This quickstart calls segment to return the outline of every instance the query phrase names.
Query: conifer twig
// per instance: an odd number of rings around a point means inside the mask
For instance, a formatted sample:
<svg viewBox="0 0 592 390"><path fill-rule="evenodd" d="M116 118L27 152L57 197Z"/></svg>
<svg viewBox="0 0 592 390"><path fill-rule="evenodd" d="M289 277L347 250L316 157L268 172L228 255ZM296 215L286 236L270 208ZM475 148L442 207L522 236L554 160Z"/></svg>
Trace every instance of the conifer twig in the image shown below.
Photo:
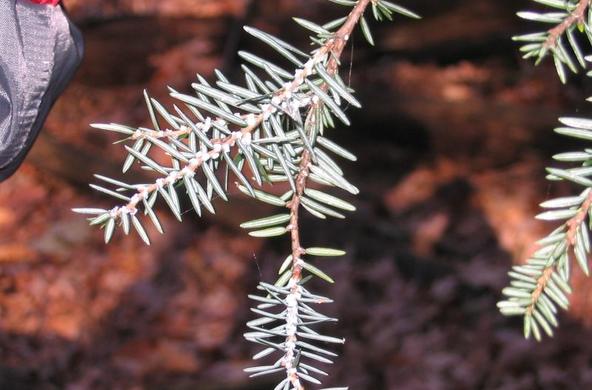
<svg viewBox="0 0 592 390"><path fill-rule="evenodd" d="M339 188L355 195L360 191L346 179L336 157L356 161L355 155L331 140L325 131L336 126L336 119L348 126L351 122L345 112L345 106L361 107L352 90L338 74L342 54L355 29L359 27L366 40L374 45L371 29L363 13L370 8L376 21L392 20L396 14L419 19L415 13L387 0L328 0L349 9L349 15L321 24L294 17L295 22L307 31L315 49L305 52L277 37L253 27L245 26L246 32L267 45L295 66L289 71L258 55L243 51L237 52L246 62L242 67L245 84L233 84L218 70L214 86L199 74L197 83L192 84L195 94L182 94L171 89L171 96L183 104L184 110L174 105L172 112L144 93L153 129L137 128L115 124L94 124L95 128L122 134L135 143L125 147L129 154L123 167L125 173L137 160L142 168L155 172L160 177L150 184L129 184L113 178L95 175L105 186L90 184L93 189L126 202L110 210L99 208L80 208L73 211L90 216L90 224L103 227L105 239L108 243L118 228L128 235L133 228L148 245L150 240L137 213L140 206L159 233L164 233L154 209L157 200L164 200L176 218L181 221L185 201L190 201L193 209L200 217L204 209L214 214L213 200L216 196L228 201L230 178L234 177L239 190L262 202L283 208L285 212L241 223L252 237L290 236L291 246L290 254L279 268L279 279L273 284L261 281L257 287L264 295L248 295L257 304L251 309L259 317L248 322L244 338L264 348L253 355L255 361L275 354L275 363L244 368L253 377L275 374L283 375L275 390L303 390L305 383L323 384L317 376L329 374L317 367L317 363L332 364L336 354L322 344L343 344L346 340L317 332L319 325L338 321L312 307L333 301L329 298L312 293L305 284L313 276L332 284L334 280L307 257L339 257L346 254L343 250L316 246L304 247L301 241L300 210L305 209L316 218L346 218L342 213L355 211L355 206L337 196L307 186L309 179L323 186ZM286 183L291 188L281 195L264 192L263 183ZM163 155L149 152L153 147L170 157L170 164L160 162Z"/></svg>
<svg viewBox="0 0 592 390"><path fill-rule="evenodd" d="M579 0L578 5L571 14L558 25L551 29L550 29L548 33L549 35L547 39L544 44L544 47L548 49L555 48L561 36L575 24L584 22L584 16L590 4L590 0Z"/></svg>
<svg viewBox="0 0 592 390"><path fill-rule="evenodd" d="M293 260L291 275L288 285L290 293L287 297L286 330L287 328L286 351L283 362L289 380L296 390L303 390L304 388L299 378L297 369L294 365L295 357L295 350L297 338L296 333L298 326L298 301L302 294L300 283L302 276L302 263L301 256L305 253L300 240L300 230L299 215L301 200L307 185L307 179L310 173L311 153L306 149L303 153L296 182L296 190L291 200L287 205L290 210L290 222L289 227L291 238L292 262ZM360 0L351 12L343 26L336 32L328 50L331 56L326 69L332 77L338 70L339 59L348 40L371 0ZM321 102L313 104L310 110L311 123L307 123L308 131L312 127L318 125L314 122L317 117L313 111L320 110ZM322 88L326 90L328 85L324 84Z"/></svg>

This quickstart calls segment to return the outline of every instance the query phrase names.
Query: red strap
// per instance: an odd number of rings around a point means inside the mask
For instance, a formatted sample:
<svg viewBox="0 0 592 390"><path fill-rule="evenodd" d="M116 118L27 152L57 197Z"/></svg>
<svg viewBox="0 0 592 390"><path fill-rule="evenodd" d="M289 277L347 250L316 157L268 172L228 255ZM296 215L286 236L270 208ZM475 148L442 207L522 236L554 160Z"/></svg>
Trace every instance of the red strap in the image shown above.
<svg viewBox="0 0 592 390"><path fill-rule="evenodd" d="M60 1L61 0L29 0L35 3L42 4L44 4L56 6Z"/></svg>

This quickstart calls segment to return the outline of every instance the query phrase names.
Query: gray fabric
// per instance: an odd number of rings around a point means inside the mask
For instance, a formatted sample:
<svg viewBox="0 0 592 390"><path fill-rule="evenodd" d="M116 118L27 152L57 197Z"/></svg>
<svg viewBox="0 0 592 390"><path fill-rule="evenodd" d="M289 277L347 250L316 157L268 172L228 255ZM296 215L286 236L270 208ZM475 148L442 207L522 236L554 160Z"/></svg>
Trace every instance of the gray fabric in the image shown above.
<svg viewBox="0 0 592 390"><path fill-rule="evenodd" d="M0 0L0 182L10 176L18 167L30 149L42 126L53 103L68 83L82 58L83 50L81 33L69 22L61 7L35 4L27 0Z"/></svg>

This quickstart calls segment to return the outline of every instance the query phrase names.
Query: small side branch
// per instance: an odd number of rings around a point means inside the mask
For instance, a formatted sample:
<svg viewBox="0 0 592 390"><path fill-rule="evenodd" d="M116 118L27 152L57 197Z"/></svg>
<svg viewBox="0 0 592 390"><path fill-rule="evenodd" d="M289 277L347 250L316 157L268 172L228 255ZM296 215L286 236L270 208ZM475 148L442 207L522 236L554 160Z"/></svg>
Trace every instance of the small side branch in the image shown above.
<svg viewBox="0 0 592 390"><path fill-rule="evenodd" d="M213 148L209 150L203 150L197 153L183 169L171 172L168 176L157 179L154 183L142 187L132 196L130 201L125 205L119 206L112 209L110 213L112 218L118 218L123 214L135 214L140 203L148 198L152 193L169 184L178 182L186 175L195 175L198 169L205 162L211 159L217 159L222 152L227 152L239 142L244 138L249 139L252 131L261 124L263 117L258 117L254 119L253 124L239 131L234 132L229 136L212 141Z"/></svg>
<svg viewBox="0 0 592 390"><path fill-rule="evenodd" d="M264 120L275 113L282 104L288 101L314 71L315 66L323 61L327 55L331 56L328 65L329 74L334 74L338 67L338 61L349 38L371 0L360 0L352 10L343 26L322 46L316 52L303 67L295 72L294 79L283 86L271 99L271 103L263 106L263 112L256 115L251 114L241 117L247 119L248 126L220 139L212 140L213 149L199 151L183 169L171 172L168 176L160 178L150 185L143 186L132 196L127 204L113 208L110 212L110 218L117 219L126 214L135 214L140 203L163 186L180 181L186 175L194 175L202 164L208 160L218 158L222 150L226 151L235 145L238 140L244 137L250 138L251 133L258 129ZM172 137L185 134L189 129L182 129L178 131L150 132L134 133L131 137L136 139L143 138L149 135L155 138ZM211 122L221 120L209 118Z"/></svg>
<svg viewBox="0 0 592 390"><path fill-rule="evenodd" d="M561 36L575 24L578 23L583 23L584 21L585 14L590 4L590 0L580 0L577 6L571 14L561 23L547 32L549 35L543 46L546 49L550 49L555 48Z"/></svg>
<svg viewBox="0 0 592 390"><path fill-rule="evenodd" d="M565 241L567 250L576 246L578 232L589 213L592 206L592 191L590 191L582 203L579 210L576 215L569 219L564 225L566 230ZM553 275L557 270L557 264L553 263L543 271L536 281L536 287L531 294L531 303L526 309L526 315L532 315L541 296L543 294Z"/></svg>

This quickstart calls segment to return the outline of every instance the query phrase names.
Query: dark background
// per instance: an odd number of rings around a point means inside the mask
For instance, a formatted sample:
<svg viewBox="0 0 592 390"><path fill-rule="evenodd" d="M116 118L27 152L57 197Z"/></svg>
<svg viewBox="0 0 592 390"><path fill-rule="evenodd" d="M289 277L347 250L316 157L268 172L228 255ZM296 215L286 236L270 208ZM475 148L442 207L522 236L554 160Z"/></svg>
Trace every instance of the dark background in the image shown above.
<svg viewBox="0 0 592 390"><path fill-rule="evenodd" d="M544 180L544 168L554 153L575 147L552 132L559 115L586 115L591 83L582 75L572 76L567 86L561 86L549 60L537 68L520 58L510 36L540 27L516 19L515 12L531 6L525 1L501 0L400 1L425 17L419 22L399 17L394 23L375 25L376 47L370 49L359 37L343 57L345 77L358 92L365 109L348 109L354 125L334 131L334 137L359 156L358 164L344 164L351 179L363 192L354 202L359 210L346 221L318 222L312 218L303 219L304 240L309 244L344 247L349 255L325 266L338 282L333 287L317 284L316 290L337 300L324 310L342 320L330 333L348 338L325 385L348 385L353 389L583 389L592 387L592 361L590 283L576 270L571 312L562 316L556 337L539 344L522 339L520 320L503 318L495 307L509 267L532 252L535 240L553 227L533 220L539 202L550 196L573 192L568 186L550 185ZM196 72L210 78L216 66L239 81L237 48L267 53L241 31L241 24L256 25L306 49L307 38L289 19L294 15L322 22L346 10L321 0L71 0L65 2L86 38L86 59L75 80L54 109L39 140L23 168L0 188L0 389L270 389L275 381L250 381L242 371L255 349L242 339L246 321L252 318L246 296L261 278L269 281L288 251L287 239L253 240L237 228L239 223L272 211L243 198L219 207L218 215L197 221L190 213L182 225L163 212L166 236L152 235L153 245L146 249L137 238L117 238L109 247L102 244L102 234L68 210L78 206L114 206L108 199L92 193L86 185L94 172L118 176L124 154L120 146L110 145L116 138L87 127L92 121L148 125L141 92L144 87L167 103L166 84L186 91Z"/></svg>

